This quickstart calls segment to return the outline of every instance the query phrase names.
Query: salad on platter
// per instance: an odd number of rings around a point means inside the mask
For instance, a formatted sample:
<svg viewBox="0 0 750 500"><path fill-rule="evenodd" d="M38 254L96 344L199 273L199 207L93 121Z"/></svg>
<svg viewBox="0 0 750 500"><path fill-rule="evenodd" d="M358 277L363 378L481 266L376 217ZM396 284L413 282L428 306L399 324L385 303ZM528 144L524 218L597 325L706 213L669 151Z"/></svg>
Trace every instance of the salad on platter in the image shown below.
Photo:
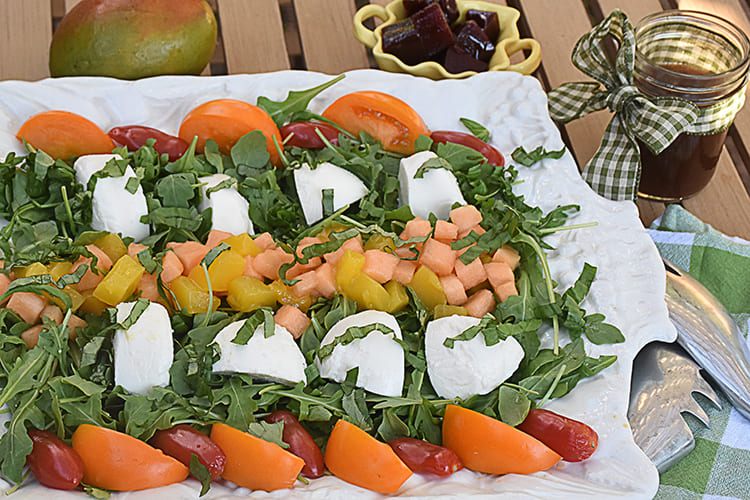
<svg viewBox="0 0 750 500"><path fill-rule="evenodd" d="M6 188L0 201L3 305L1 399L8 422L0 441L0 473L23 492L43 491L42 486L24 483L26 465L42 485L103 496L112 491L170 492L171 496L276 491L300 498L324 489L335 496L393 494L408 496L510 492L569 491L571 480L582 495L650 495L654 469L632 442L624 417L631 359L644 342L670 335L661 286L640 289L658 262L630 207L597 198L565 171L549 174L549 165L574 166L547 117L534 108L545 95L519 75L475 78L478 95L469 97L460 81L438 90L455 103L449 128L424 108L434 88L419 80L359 70L340 77L294 72L234 79L156 78L142 90L105 79L75 79L93 90L91 101L121 92L107 112L116 119L98 120L79 105L63 109L47 101L28 106L29 90L6 86L0 92L25 96L7 111L11 134L0 170ZM482 93L509 105L511 130L498 127L498 117L480 110ZM139 118L119 115L135 103L137 111L159 103ZM162 91L178 119L160 114ZM66 79L39 83L65 92Z"/></svg>

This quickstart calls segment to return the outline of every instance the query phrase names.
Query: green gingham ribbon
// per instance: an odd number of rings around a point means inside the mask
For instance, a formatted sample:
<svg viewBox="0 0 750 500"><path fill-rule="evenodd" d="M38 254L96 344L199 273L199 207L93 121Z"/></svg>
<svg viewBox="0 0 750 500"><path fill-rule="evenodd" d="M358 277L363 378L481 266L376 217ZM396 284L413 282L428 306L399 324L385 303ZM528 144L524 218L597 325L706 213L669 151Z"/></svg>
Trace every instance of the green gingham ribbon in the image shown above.
<svg viewBox="0 0 750 500"><path fill-rule="evenodd" d="M549 112L554 120L565 123L607 107L615 114L606 129L599 148L583 170L583 177L598 194L613 200L636 200L640 175L640 158L638 139L655 154L661 153L682 132L694 134L714 134L730 126L736 113L744 103L744 89L730 98L704 108L699 108L686 100L672 97L646 97L632 84L635 54L635 36L633 27L622 10L614 10L607 18L579 40L573 50L572 61L580 70L598 82L569 82L549 92ZM672 61L681 54L690 55L692 64L696 49L695 39L686 28L684 37L668 44L661 42L645 48L645 54L656 63ZM716 60L715 54L703 54L706 69L720 72L730 68L731 61ZM609 37L615 38L619 47L613 68L605 53L602 42Z"/></svg>

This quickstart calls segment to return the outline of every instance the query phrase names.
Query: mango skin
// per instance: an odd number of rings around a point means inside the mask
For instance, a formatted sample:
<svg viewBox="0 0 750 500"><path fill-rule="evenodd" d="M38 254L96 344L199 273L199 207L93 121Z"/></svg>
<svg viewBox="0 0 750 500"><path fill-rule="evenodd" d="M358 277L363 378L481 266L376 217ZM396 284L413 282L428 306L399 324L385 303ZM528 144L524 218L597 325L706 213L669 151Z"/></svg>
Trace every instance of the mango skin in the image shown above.
<svg viewBox="0 0 750 500"><path fill-rule="evenodd" d="M215 49L217 34L217 21L210 6L203 0L83 0L64 16L54 34L50 48L49 67L51 76L108 76L123 79L133 79L166 74L199 74L208 63Z"/></svg>

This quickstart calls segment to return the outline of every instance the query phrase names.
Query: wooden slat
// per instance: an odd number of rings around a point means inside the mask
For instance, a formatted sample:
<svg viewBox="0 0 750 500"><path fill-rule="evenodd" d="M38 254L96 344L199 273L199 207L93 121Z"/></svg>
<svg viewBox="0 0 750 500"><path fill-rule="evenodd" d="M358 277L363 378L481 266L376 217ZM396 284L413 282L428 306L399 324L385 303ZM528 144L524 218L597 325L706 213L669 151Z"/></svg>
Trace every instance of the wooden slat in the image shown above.
<svg viewBox="0 0 750 500"><path fill-rule="evenodd" d="M52 21L51 4L50 0L24 0L21 8L20 2L13 2L5 0L0 2L0 21L4 25L0 32L0 80L10 79L33 80L41 79L49 76L48 63L49 46L51 41Z"/></svg>
<svg viewBox="0 0 750 500"><path fill-rule="evenodd" d="M74 6L80 2L82 0L65 0L65 8L66 12L71 10Z"/></svg>
<svg viewBox="0 0 750 500"><path fill-rule="evenodd" d="M308 70L336 74L348 70L369 67L366 48L354 37L352 30L352 22L355 11L355 6L353 0L296 0L294 4L297 17L302 45Z"/></svg>
<svg viewBox="0 0 750 500"><path fill-rule="evenodd" d="M282 20L277 0L218 0L217 3L227 68L229 74L264 72L289 69L289 64Z"/></svg>
<svg viewBox="0 0 750 500"><path fill-rule="evenodd" d="M554 88L565 82L588 80L589 78L572 65L571 58L572 49L579 38L591 29L587 14L580 0L559 0L552 2L545 0L525 0L522 4L523 11L532 31L531 36L540 42L542 49L542 64L550 86ZM610 117L609 113L605 111L594 113L570 123L565 127L571 142L571 147L580 167L583 167L597 149L602 136Z"/></svg>

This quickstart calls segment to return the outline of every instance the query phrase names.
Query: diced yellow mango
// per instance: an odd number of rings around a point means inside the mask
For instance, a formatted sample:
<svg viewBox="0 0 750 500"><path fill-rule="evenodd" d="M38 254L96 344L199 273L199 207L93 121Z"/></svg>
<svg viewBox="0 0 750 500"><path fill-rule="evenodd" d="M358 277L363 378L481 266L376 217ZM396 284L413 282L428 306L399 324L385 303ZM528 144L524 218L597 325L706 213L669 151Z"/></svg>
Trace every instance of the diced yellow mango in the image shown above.
<svg viewBox="0 0 750 500"><path fill-rule="evenodd" d="M231 281L242 275L246 264L246 259L240 253L230 249L223 252L217 256L208 268L208 277L211 282L211 288L214 293L223 293L227 292ZM202 266L196 266L190 272L188 276L200 286L203 290L208 291L208 284L206 278L206 274Z"/></svg>
<svg viewBox="0 0 750 500"><path fill-rule="evenodd" d="M383 250L387 247L391 249L395 249L396 247L392 238L384 236L378 233L374 233L376 234L371 235L367 241L364 246L364 250Z"/></svg>
<svg viewBox="0 0 750 500"><path fill-rule="evenodd" d="M315 236L319 238L323 241L329 241L329 235L334 232L343 232L351 227L337 222L332 222L324 228L318 233Z"/></svg>
<svg viewBox="0 0 750 500"><path fill-rule="evenodd" d="M301 311L306 312L314 301L313 296L307 295L301 297L296 295L292 290L292 288L286 285L280 280L275 280L268 285L276 294L276 299L279 304L286 305L290 305L298 307Z"/></svg>
<svg viewBox="0 0 750 500"><path fill-rule="evenodd" d="M48 268L43 264L39 262L35 262L27 266L16 268L14 271L16 278L22 278L41 275L49 274Z"/></svg>
<svg viewBox="0 0 750 500"><path fill-rule="evenodd" d="M128 253L127 247L119 236L114 233L108 233L108 234L98 239L94 243L94 245L101 249L111 260L113 263L115 262L124 255Z"/></svg>
<svg viewBox="0 0 750 500"><path fill-rule="evenodd" d="M468 316L468 311L463 306L459 306L443 304L437 304L433 310L434 314L434 318L436 319L453 315Z"/></svg>
<svg viewBox="0 0 750 500"><path fill-rule="evenodd" d="M100 300L93 296L93 290L87 290L81 293L82 302L78 310L88 314L101 315L108 306L108 305Z"/></svg>
<svg viewBox="0 0 750 500"><path fill-rule="evenodd" d="M176 308L183 309L189 314L207 313L211 297L207 292L201 289L199 285L189 278L185 276L180 276L169 283L169 287L177 302ZM212 310L216 310L220 302L219 298L214 298L213 303Z"/></svg>
<svg viewBox="0 0 750 500"><path fill-rule="evenodd" d="M387 312L395 312L407 306L409 302L409 298L404 286L395 280L391 280L384 285L385 290L388 292L390 299L389 307Z"/></svg>
<svg viewBox="0 0 750 500"><path fill-rule="evenodd" d="M72 263L65 261L60 261L58 262L52 262L47 266L50 276L55 280L57 280L64 275L72 273Z"/></svg>
<svg viewBox="0 0 750 500"><path fill-rule="evenodd" d="M352 282L356 277L362 273L362 269L365 263L365 256L357 252L350 250L346 250L336 265L336 285L340 292L343 292L343 287Z"/></svg>
<svg viewBox="0 0 750 500"><path fill-rule="evenodd" d="M115 306L129 297L134 293L139 282L145 270L136 260L127 255L123 255L112 267L107 274L96 287L92 295L99 300L111 306Z"/></svg>
<svg viewBox="0 0 750 500"><path fill-rule="evenodd" d="M253 311L262 307L272 307L276 305L277 299L277 294L270 286L255 278L243 275L236 278L229 284L227 301L234 310L245 312Z"/></svg>
<svg viewBox="0 0 750 500"><path fill-rule="evenodd" d="M383 311L388 311L391 304L391 297L384 287L365 274L358 274L350 283L342 288L343 295L351 300L355 300L361 309L373 309Z"/></svg>
<svg viewBox="0 0 750 500"><path fill-rule="evenodd" d="M426 307L431 310L439 304L447 304L447 299L438 276L426 266L422 265L416 271L409 285Z"/></svg>
<svg viewBox="0 0 750 500"><path fill-rule="evenodd" d="M250 235L246 233L243 233L238 235L234 235L223 240L223 242L229 245L233 251L237 252L243 256L250 255L254 257L262 252L261 247L254 241Z"/></svg>

